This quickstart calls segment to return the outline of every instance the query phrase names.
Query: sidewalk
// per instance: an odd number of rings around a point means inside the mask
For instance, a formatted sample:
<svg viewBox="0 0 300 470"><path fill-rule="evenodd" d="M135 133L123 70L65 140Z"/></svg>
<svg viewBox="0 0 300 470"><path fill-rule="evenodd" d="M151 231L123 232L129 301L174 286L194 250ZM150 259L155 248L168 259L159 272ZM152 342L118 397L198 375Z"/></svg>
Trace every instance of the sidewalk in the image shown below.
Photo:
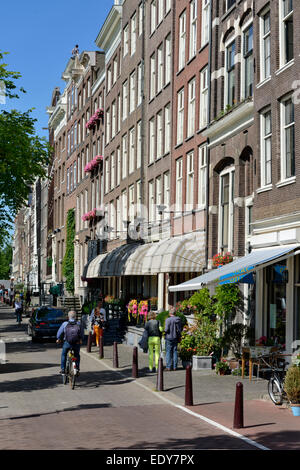
<svg viewBox="0 0 300 470"><path fill-rule="evenodd" d="M234 431L272 450L295 450L300 448L300 418L294 417L286 404L279 407L275 406L269 399L267 393L267 381L262 379L249 381L248 377L220 376L213 371L192 371L193 393L193 400L194 406L184 408L198 415L209 419L233 431L233 423L236 383L241 382L243 386L244 398L244 427ZM139 376L136 380L144 387L160 395L176 406L184 407L185 401L185 383L186 371L179 365L178 371L163 372L164 392L156 392L156 386L157 374L148 372L148 355L138 350L138 364ZM132 378L132 367L133 347L126 345L118 344L118 359L119 365L118 372L128 378ZM83 354L89 354L109 368L113 368L113 346L104 346L104 358L99 360L99 352L97 347L93 346L91 353L86 353L86 347L82 346Z"/></svg>

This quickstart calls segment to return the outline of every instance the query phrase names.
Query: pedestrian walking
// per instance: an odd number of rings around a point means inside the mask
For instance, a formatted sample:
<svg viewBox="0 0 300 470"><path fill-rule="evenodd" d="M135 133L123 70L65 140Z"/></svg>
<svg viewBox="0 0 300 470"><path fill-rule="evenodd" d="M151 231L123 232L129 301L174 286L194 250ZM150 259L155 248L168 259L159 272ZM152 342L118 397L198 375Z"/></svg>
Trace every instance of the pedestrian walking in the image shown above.
<svg viewBox="0 0 300 470"><path fill-rule="evenodd" d="M103 337L104 319L103 314L101 314L99 306L94 309L94 315L92 319L91 324L92 330L95 335L96 343L98 347L100 342L100 337Z"/></svg>
<svg viewBox="0 0 300 470"><path fill-rule="evenodd" d="M17 292L16 291L15 300L15 306L16 322L18 322L20 324L22 320L23 302L23 301L19 293Z"/></svg>
<svg viewBox="0 0 300 470"><path fill-rule="evenodd" d="M154 311L150 311L148 315L148 320L145 325L145 330L147 331L148 335L149 372L153 372L153 361L155 355L155 369L158 370L158 365L160 356L161 338L163 329L160 325L159 321L156 318L156 314Z"/></svg>
<svg viewBox="0 0 300 470"><path fill-rule="evenodd" d="M178 356L177 347L180 340L181 330L182 332L182 327L180 318L175 315L176 311L175 308L171 308L169 312L170 316L166 319L165 326L165 331L166 353L166 370L169 371L177 369L178 360Z"/></svg>

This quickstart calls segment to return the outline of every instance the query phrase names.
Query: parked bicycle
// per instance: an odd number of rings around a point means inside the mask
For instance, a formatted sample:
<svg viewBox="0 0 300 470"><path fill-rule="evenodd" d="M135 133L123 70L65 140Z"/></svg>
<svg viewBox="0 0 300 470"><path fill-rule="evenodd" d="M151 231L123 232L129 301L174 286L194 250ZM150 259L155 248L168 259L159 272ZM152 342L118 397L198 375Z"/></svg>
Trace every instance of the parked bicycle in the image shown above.
<svg viewBox="0 0 300 470"><path fill-rule="evenodd" d="M69 382L70 385L73 390L75 387L76 379L79 375L76 364L76 359L75 354L73 349L70 349L67 355L66 368L64 374L62 374L63 380L63 384L65 385Z"/></svg>
<svg viewBox="0 0 300 470"><path fill-rule="evenodd" d="M268 382L268 393L272 402L276 405L281 405L286 397L286 394L284 390L284 381L286 370L285 370L287 363L284 359L280 358L275 353L267 356L259 356L259 357L267 366L271 371L271 376ZM270 362L266 361L266 357L270 357L271 358Z"/></svg>

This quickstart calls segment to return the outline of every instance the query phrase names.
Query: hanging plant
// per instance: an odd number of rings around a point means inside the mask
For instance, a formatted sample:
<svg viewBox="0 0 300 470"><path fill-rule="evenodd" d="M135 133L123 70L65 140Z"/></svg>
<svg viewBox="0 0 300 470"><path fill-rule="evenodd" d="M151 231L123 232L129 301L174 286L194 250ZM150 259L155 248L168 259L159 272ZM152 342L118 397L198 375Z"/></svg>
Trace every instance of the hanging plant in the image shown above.
<svg viewBox="0 0 300 470"><path fill-rule="evenodd" d="M222 266L229 263L233 261L233 257L231 253L229 252L228 252L224 254L220 253L213 256L213 266L216 267Z"/></svg>
<svg viewBox="0 0 300 470"><path fill-rule="evenodd" d="M66 279L66 288L68 292L74 294L74 249L75 227L75 210L71 208L68 212L67 216L66 233L67 231L66 244L66 250L62 265L63 273Z"/></svg>

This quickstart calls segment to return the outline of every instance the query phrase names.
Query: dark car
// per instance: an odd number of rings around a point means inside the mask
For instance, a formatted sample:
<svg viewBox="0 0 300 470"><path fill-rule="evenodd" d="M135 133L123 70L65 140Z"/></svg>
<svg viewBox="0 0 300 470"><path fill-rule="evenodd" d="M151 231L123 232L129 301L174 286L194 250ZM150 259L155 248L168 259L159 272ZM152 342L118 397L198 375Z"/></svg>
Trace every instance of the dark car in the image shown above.
<svg viewBox="0 0 300 470"><path fill-rule="evenodd" d="M32 337L32 342L45 338L55 338L58 330L62 323L67 320L67 316L66 312L62 309L52 307L42 306L37 308L33 311L28 323L28 335Z"/></svg>

